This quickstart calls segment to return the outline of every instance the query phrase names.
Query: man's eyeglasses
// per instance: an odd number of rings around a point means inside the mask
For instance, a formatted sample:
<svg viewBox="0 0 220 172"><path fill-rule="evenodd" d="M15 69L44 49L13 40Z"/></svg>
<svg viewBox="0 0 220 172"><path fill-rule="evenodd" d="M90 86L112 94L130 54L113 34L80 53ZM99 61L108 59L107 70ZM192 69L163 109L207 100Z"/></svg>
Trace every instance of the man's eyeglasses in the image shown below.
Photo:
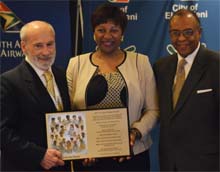
<svg viewBox="0 0 220 172"><path fill-rule="evenodd" d="M178 38L182 33L184 37L187 38L191 37L194 33L195 32L191 29L186 29L181 31L179 30L170 30L170 32L169 32L171 37L176 38Z"/></svg>

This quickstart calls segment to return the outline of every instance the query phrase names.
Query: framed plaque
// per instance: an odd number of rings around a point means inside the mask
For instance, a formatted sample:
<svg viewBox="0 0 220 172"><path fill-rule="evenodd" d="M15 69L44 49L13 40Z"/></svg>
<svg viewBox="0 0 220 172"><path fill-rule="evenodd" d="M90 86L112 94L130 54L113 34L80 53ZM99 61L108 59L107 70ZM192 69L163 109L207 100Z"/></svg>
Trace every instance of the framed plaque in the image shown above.
<svg viewBox="0 0 220 172"><path fill-rule="evenodd" d="M47 113L46 116L47 138L48 148L53 148L57 149L62 152L63 159L68 160L88 158L110 157L125 156L130 156L129 136L128 117L127 108L113 108L115 109L110 109L88 110L69 112L51 113Z"/></svg>

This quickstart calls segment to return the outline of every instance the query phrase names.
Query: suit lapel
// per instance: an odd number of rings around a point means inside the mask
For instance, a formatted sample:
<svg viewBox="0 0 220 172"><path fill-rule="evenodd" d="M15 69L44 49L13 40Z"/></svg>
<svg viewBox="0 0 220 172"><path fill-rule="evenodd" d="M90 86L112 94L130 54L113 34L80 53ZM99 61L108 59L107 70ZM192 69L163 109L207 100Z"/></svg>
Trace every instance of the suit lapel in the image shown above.
<svg viewBox="0 0 220 172"><path fill-rule="evenodd" d="M54 73L55 80L57 84L58 89L60 93L61 98L63 103L63 110L65 110L69 109L69 105L67 101L68 100L69 100L67 93L68 93L66 85L66 82L64 72L63 74L60 70L59 72L55 67L52 67L53 75Z"/></svg>
<svg viewBox="0 0 220 172"><path fill-rule="evenodd" d="M207 63L205 62L206 58L203 55L204 48L202 47L201 47L198 53L195 58L194 62L193 63L190 71L184 85L180 94L179 101L178 101L175 109L172 115L173 116L182 108L184 104L187 100L188 97L190 96L194 89L197 84L202 76L206 69L205 64Z"/></svg>
<svg viewBox="0 0 220 172"><path fill-rule="evenodd" d="M169 95L167 95L169 110L168 114L171 114L173 111L173 102L172 98L173 94L173 84L176 71L177 63L177 59L178 59L176 54L172 56L169 63L167 82L168 86L169 89L165 89L168 90L167 93Z"/></svg>
<svg viewBox="0 0 220 172"><path fill-rule="evenodd" d="M173 112L172 94L173 82L175 76L177 63L177 57L175 53L174 55L167 57L166 57L163 59L164 61L161 66L158 62L158 69L155 68L156 71L158 71L158 78L156 75L159 90L160 92L160 101L162 101L161 106L161 108L165 110L163 114L167 114L166 119L170 119L169 118ZM162 103L165 102L166 102L166 104Z"/></svg>
<svg viewBox="0 0 220 172"><path fill-rule="evenodd" d="M24 66L23 69L23 74L24 82L26 83L27 87L28 88L30 93L34 98L34 99L39 106L39 108L45 109L49 112L50 111L56 111L56 108L54 104L52 99L51 98L42 82L39 77L29 64L25 61L24 61L22 65Z"/></svg>

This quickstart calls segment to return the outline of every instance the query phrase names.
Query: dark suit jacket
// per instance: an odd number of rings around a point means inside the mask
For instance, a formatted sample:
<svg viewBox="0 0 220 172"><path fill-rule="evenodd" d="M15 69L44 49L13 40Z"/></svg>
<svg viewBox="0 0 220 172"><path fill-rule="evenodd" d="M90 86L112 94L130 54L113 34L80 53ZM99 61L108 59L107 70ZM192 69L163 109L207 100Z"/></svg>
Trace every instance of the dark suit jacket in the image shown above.
<svg viewBox="0 0 220 172"><path fill-rule="evenodd" d="M19 66L1 75L1 121L1 159L2 171L40 171L44 170L40 167L40 163L43 158L47 148L46 135L46 131L45 112L56 112L56 108L46 89L37 74L27 62L23 61ZM58 68L52 67L52 70L60 92L65 112L70 110L70 105L65 73Z"/></svg>
<svg viewBox="0 0 220 172"><path fill-rule="evenodd" d="M160 134L159 149L160 169L163 171L172 171L175 167L181 171L215 171L219 170L219 64L220 58L218 54L201 46L195 58L194 62L183 87L175 109L172 108L172 92L173 82L175 75L177 63L177 55L175 54L165 58L162 58L156 62L153 68L155 73L159 95L160 117Z"/></svg>

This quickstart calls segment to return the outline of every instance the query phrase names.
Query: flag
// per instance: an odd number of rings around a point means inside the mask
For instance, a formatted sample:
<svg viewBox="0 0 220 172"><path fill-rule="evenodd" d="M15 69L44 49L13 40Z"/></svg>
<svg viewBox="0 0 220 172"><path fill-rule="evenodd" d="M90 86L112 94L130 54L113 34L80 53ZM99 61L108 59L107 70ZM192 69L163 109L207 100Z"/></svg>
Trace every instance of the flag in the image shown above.
<svg viewBox="0 0 220 172"><path fill-rule="evenodd" d="M5 3L1 2L0 3L0 15L1 27L2 31L7 33L8 32L12 33L16 33L20 32L21 27L25 24L16 16L14 12L7 7Z"/></svg>

